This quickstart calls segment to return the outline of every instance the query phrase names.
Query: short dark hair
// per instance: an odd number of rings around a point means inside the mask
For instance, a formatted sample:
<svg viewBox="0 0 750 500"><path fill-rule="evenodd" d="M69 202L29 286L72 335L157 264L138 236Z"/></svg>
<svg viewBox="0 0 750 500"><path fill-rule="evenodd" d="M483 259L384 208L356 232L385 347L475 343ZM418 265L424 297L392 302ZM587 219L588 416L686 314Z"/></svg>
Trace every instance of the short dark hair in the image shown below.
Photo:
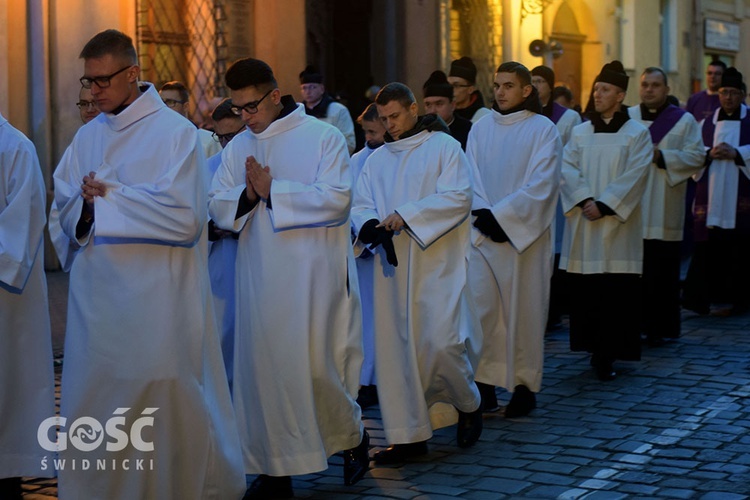
<svg viewBox="0 0 750 500"><path fill-rule="evenodd" d="M160 91L170 90L174 90L179 91L180 99L185 102L189 101L189 93L187 89L184 84L178 81L172 81L166 83L161 87Z"/></svg>
<svg viewBox="0 0 750 500"><path fill-rule="evenodd" d="M569 101L573 102L573 96L572 92L568 87L562 86L558 86L553 89L552 95L552 99L555 100L560 97L565 97Z"/></svg>
<svg viewBox="0 0 750 500"><path fill-rule="evenodd" d="M225 75L225 81L227 86L232 90L239 90L251 86L268 88L269 87L276 88L278 85L271 68L267 63L258 59L250 58L245 58L236 61L230 66Z"/></svg>
<svg viewBox="0 0 750 500"><path fill-rule="evenodd" d="M377 107L375 103L370 103L360 115L358 116L356 121L360 124L364 121L377 121L379 116L378 114Z"/></svg>
<svg viewBox="0 0 750 500"><path fill-rule="evenodd" d="M375 103L378 105L385 105L392 101L397 101L404 106L408 108L412 104L417 102L412 91L405 84L398 82L393 82L386 85L380 90L375 98Z"/></svg>
<svg viewBox="0 0 750 500"><path fill-rule="evenodd" d="M514 61L510 61L501 64L497 69L496 73L514 73L517 75L520 82L523 86L531 85L531 72L522 64Z"/></svg>
<svg viewBox="0 0 750 500"><path fill-rule="evenodd" d="M667 75L663 69L659 67L652 66L645 68L645 69L642 74L643 75L656 73L660 73L662 76L666 87L668 84L668 79Z"/></svg>
<svg viewBox="0 0 750 500"><path fill-rule="evenodd" d="M713 59L712 61L708 63L708 66L716 66L720 67L724 70L728 69L727 68L727 65L722 60L718 59Z"/></svg>
<svg viewBox="0 0 750 500"><path fill-rule="evenodd" d="M211 117L214 121L219 121L224 119L229 118L241 119L241 117L233 113L231 109L232 105L231 99L225 98L216 106L212 112Z"/></svg>
<svg viewBox="0 0 750 500"><path fill-rule="evenodd" d="M109 29L99 33L88 41L80 53L79 57L85 60L90 59L97 59L109 54L117 58L123 59L133 65L138 64L136 51L131 37L117 30Z"/></svg>

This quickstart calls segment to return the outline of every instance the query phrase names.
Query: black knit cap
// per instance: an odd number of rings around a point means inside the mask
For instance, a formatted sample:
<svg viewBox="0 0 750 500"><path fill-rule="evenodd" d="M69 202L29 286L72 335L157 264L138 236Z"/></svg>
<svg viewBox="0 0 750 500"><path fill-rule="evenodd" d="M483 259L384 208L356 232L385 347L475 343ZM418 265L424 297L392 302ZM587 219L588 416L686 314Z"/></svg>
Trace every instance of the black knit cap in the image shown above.
<svg viewBox="0 0 750 500"><path fill-rule="evenodd" d="M600 73L594 82L602 82L611 84L620 87L623 91L627 91L629 79L621 62L617 60L611 62L604 65Z"/></svg>
<svg viewBox="0 0 750 500"><path fill-rule="evenodd" d="M323 84L323 76L318 70L318 69L311 65L308 65L299 75L300 83L303 84L312 83Z"/></svg>
<svg viewBox="0 0 750 500"><path fill-rule="evenodd" d="M477 70L471 58L465 56L452 62L450 67L449 76L462 78L473 84L475 83L476 79Z"/></svg>
<svg viewBox="0 0 750 500"><path fill-rule="evenodd" d="M423 93L425 98L430 97L445 97L452 101L454 94L452 85L448 82L447 77L443 71L438 70L433 72L423 86Z"/></svg>
<svg viewBox="0 0 750 500"><path fill-rule="evenodd" d="M538 66L531 70L531 76L539 76L543 78L548 84L551 91L555 88L554 84L555 80L555 76L554 71L550 68L542 65Z"/></svg>
<svg viewBox="0 0 750 500"><path fill-rule="evenodd" d="M723 72L721 80L721 88L725 87L734 88L744 91L743 80L743 75L734 67L729 67Z"/></svg>

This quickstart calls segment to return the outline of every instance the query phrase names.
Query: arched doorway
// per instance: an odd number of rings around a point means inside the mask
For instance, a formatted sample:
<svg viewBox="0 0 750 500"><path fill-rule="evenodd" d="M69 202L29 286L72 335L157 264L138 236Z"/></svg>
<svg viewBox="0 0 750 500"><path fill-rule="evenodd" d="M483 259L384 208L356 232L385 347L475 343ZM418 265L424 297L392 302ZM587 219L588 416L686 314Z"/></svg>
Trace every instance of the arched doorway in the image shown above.
<svg viewBox="0 0 750 500"><path fill-rule="evenodd" d="M556 84L562 84L571 89L576 103L585 106L581 101L582 49L586 36L580 31L575 13L567 2L563 2L557 12L554 19L550 38L561 43L563 47L563 52L561 56L553 60L553 69L557 80Z"/></svg>

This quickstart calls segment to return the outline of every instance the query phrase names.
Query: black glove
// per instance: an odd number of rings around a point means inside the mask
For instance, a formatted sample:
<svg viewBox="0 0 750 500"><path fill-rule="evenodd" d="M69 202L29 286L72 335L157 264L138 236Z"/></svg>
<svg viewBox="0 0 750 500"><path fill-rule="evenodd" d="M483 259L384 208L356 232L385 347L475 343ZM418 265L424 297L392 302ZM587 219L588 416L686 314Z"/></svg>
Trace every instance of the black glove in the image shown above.
<svg viewBox="0 0 750 500"><path fill-rule="evenodd" d="M472 224L482 233L490 238L494 242L501 243L508 242L509 238L505 232L494 217L489 209L482 209L472 210L471 214L476 216L476 220Z"/></svg>
<svg viewBox="0 0 750 500"><path fill-rule="evenodd" d="M372 250L381 244L386 254L387 262L397 268L398 263L392 239L394 233L382 227L376 227L380 222L376 219L369 219L362 227L359 232L359 240L364 243L370 245L368 249Z"/></svg>

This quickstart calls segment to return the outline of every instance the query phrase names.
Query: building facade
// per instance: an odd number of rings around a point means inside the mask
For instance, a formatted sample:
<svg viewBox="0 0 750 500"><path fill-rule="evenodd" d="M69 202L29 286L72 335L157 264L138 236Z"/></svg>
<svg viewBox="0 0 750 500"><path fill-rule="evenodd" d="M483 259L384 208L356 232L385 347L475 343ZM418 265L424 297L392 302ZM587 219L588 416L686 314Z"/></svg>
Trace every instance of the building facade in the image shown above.
<svg viewBox="0 0 750 500"><path fill-rule="evenodd" d="M494 69L505 60L518 60L530 68L543 63L554 68L558 82L571 88L577 101L585 106L596 74L604 63L619 58L632 77L627 104L637 103L637 77L647 66L661 66L668 72L672 92L684 103L692 92L702 88L706 62L718 57L750 77L750 61L739 56L750 49L750 0L3 0L0 4L0 111L35 142L48 186L55 166L80 124L76 105L83 65L77 56L86 41L99 31L112 27L130 34L136 42L144 79L158 86L170 80L182 80L191 90L191 119L201 125L218 99L227 95L222 76L228 64L237 58L251 56L265 60L274 68L281 88L299 98L298 73L309 63L317 65L326 77L326 86L355 108L361 107L367 87L401 80L421 95L421 86L434 69L448 70L451 60L464 55L472 56L478 69L478 86L489 103Z"/></svg>

